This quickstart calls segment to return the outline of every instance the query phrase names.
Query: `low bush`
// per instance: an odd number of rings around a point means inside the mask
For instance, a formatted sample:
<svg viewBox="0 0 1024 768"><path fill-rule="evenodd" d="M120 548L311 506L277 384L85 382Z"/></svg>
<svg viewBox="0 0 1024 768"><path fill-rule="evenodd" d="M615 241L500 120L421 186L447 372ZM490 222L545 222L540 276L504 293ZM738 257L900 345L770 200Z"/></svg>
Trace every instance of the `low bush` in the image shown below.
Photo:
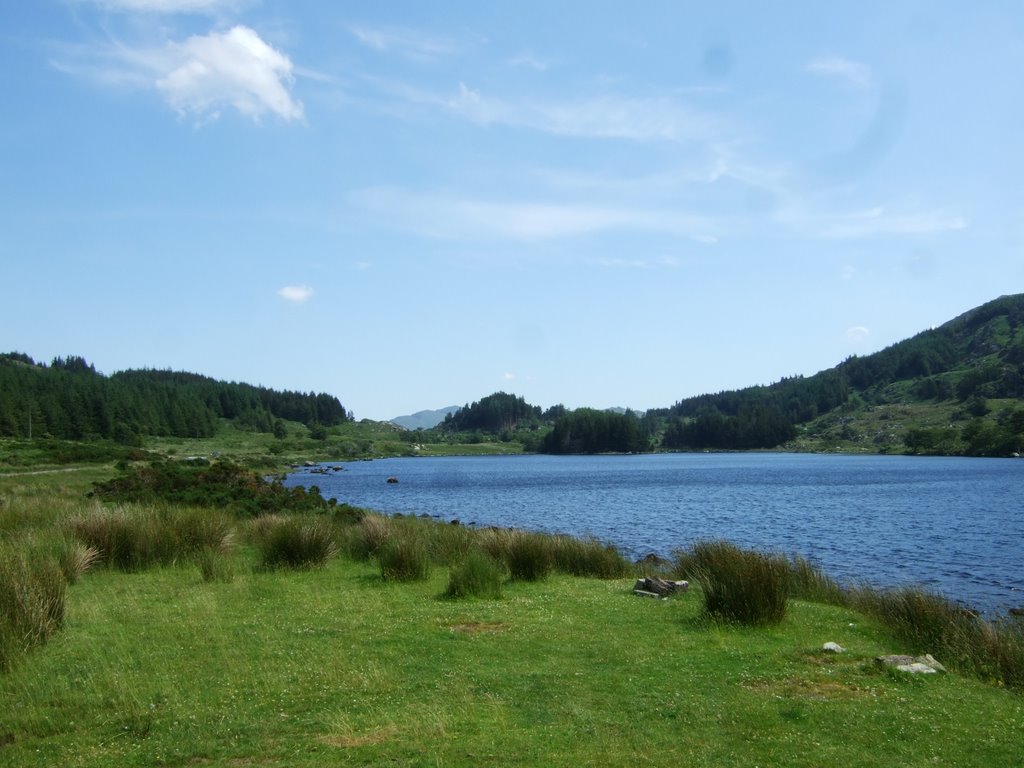
<svg viewBox="0 0 1024 768"><path fill-rule="evenodd" d="M677 575L694 581L701 586L705 613L716 618L745 625L756 626L778 624L785 618L791 573L785 557L742 549L728 542L710 541L697 543L689 551L677 553Z"/></svg>
<svg viewBox="0 0 1024 768"><path fill-rule="evenodd" d="M461 598L474 597L495 599L501 597L504 574L501 565L491 557L482 551L471 551L465 557L462 563L451 571L447 588L444 595L450 598Z"/></svg>
<svg viewBox="0 0 1024 768"><path fill-rule="evenodd" d="M286 488L279 479L269 481L257 472L227 461L209 462L182 462L167 461L154 463L150 466L133 467L125 475L94 485L93 495L101 500L128 503L169 503L226 510L236 515L254 517L261 514L289 512L327 512L335 506L335 500L324 500L316 486Z"/></svg>
<svg viewBox="0 0 1024 768"><path fill-rule="evenodd" d="M20 656L35 646L45 643L63 624L67 583L57 559L48 553L6 545L0 552L0 670L8 670Z"/></svg>
<svg viewBox="0 0 1024 768"><path fill-rule="evenodd" d="M424 581L428 579L431 571L431 562L429 552L423 541L415 537L406 535L391 539L379 550L377 557L382 577L389 581Z"/></svg>
<svg viewBox="0 0 1024 768"><path fill-rule="evenodd" d="M337 551L333 527L325 519L296 517L269 516L253 527L255 542L260 554L260 567L267 569L285 568L304 569L324 566Z"/></svg>

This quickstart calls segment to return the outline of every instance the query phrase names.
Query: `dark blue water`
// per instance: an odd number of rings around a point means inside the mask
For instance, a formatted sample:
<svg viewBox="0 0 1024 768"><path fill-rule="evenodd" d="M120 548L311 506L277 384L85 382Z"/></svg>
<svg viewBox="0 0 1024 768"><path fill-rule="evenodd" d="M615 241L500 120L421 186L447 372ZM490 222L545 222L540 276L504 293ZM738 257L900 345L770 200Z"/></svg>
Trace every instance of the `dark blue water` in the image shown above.
<svg viewBox="0 0 1024 768"><path fill-rule="evenodd" d="M651 552L666 555L699 539L724 538L741 545L801 554L843 581L867 581L878 586L921 585L993 614L1024 603L1024 460L785 454L669 454L665 455L579 457L524 456L385 459L344 464L344 471L316 474L304 469L288 476L287 485L318 485L324 496L386 513L423 514L480 526L503 526L592 536L613 543L634 559Z"/></svg>

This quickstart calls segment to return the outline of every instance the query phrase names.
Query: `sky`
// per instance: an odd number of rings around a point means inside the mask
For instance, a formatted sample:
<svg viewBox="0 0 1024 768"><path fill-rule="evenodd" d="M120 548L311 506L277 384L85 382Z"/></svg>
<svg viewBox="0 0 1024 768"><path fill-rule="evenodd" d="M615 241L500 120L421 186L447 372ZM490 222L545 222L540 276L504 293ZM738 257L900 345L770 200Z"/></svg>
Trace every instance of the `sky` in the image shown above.
<svg viewBox="0 0 1024 768"><path fill-rule="evenodd" d="M106 374L135 367L180 370L279 389L333 393L358 418L384 419L510 392L541 406L665 408L684 397L811 374L895 343L1004 294L1024 291L1024 6L1018 2L892 1L751 3L566 1L341 3L325 0L0 0L0 352L25 352L38 361L79 354Z"/></svg>

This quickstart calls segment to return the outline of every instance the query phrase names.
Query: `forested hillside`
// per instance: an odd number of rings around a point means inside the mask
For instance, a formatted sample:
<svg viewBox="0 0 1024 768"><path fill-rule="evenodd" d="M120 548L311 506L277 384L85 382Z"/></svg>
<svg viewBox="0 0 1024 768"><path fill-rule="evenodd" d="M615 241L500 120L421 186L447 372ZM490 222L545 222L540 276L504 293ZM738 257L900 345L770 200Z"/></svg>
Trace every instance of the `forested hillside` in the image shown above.
<svg viewBox="0 0 1024 768"><path fill-rule="evenodd" d="M961 425L909 430L902 444L911 451L995 455L1019 452L1024 441L1014 401L1024 398L1024 295L1003 296L946 323L866 357L851 357L833 368L809 377L786 378L774 384L688 398L661 412L668 420L663 440L664 447L734 449L774 447L796 438L799 425L817 425L829 414L840 410L845 434L853 433L857 414L876 406L907 406L944 405L937 411ZM1000 403L1000 411L992 415L992 403Z"/></svg>
<svg viewBox="0 0 1024 768"><path fill-rule="evenodd" d="M55 358L50 365L39 364L23 353L0 354L0 436L12 437L49 436L70 440L101 438L136 444L145 435L185 437L209 437L215 433L219 419L229 419L242 428L271 432L280 420L298 421L304 424L330 426L342 423L349 417L336 397L324 394L281 392L245 384L228 383L189 373L149 370L124 371L105 377L82 357Z"/></svg>

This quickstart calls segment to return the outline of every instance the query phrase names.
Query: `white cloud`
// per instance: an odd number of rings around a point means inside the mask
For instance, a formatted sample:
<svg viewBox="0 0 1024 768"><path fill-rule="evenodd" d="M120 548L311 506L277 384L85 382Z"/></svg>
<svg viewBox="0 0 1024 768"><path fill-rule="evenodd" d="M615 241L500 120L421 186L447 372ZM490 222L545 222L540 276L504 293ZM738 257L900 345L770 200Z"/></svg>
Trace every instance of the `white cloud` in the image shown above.
<svg viewBox="0 0 1024 768"><path fill-rule="evenodd" d="M857 273L857 269L851 265L845 265L841 271L841 278L845 281L851 280L855 277Z"/></svg>
<svg viewBox="0 0 1024 768"><path fill-rule="evenodd" d="M240 4L238 0L93 0L94 3L110 10L130 12L141 12L167 14L182 13L198 13L213 14L224 11L237 9Z"/></svg>
<svg viewBox="0 0 1024 768"><path fill-rule="evenodd" d="M515 374L510 372L505 372L502 378L506 381L512 381L517 378Z"/></svg>
<svg viewBox="0 0 1024 768"><path fill-rule="evenodd" d="M363 45L379 52L396 52L410 58L423 60L436 58L454 53L458 48L448 40L408 28L394 27L375 27L354 26L349 28L350 33Z"/></svg>
<svg viewBox="0 0 1024 768"><path fill-rule="evenodd" d="M852 326L846 330L845 335L847 340L852 343L861 343L867 340L870 335L870 330L863 326Z"/></svg>
<svg viewBox="0 0 1024 768"><path fill-rule="evenodd" d="M232 106L246 116L256 119L269 111L287 120L303 119L303 104L292 99L287 87L293 80L293 66L289 58L264 42L254 30L244 26L235 26L226 32L188 38L184 43L172 44L171 51L177 62L174 68L155 83L171 105L182 114L217 115L221 106Z"/></svg>
<svg viewBox="0 0 1024 768"><path fill-rule="evenodd" d="M303 119L303 105L291 96L289 89L294 81L295 70L289 57L269 45L253 30L244 26L235 26L227 31L189 37L183 42L172 42L162 47L134 47L116 42L103 46L66 45L59 48L60 54L51 61L51 65L62 72L89 79L107 87L156 89L179 114L216 118L224 108L233 108L256 121L268 112L290 121Z"/></svg>
<svg viewBox="0 0 1024 768"><path fill-rule="evenodd" d="M315 291L310 286L304 285L293 285L281 287L276 294L285 300L297 303L303 303L311 299Z"/></svg>
<svg viewBox="0 0 1024 768"><path fill-rule="evenodd" d="M862 63L838 56L817 57L806 64L805 70L811 73L839 78L858 88L866 88L872 83L872 73L870 67Z"/></svg>

